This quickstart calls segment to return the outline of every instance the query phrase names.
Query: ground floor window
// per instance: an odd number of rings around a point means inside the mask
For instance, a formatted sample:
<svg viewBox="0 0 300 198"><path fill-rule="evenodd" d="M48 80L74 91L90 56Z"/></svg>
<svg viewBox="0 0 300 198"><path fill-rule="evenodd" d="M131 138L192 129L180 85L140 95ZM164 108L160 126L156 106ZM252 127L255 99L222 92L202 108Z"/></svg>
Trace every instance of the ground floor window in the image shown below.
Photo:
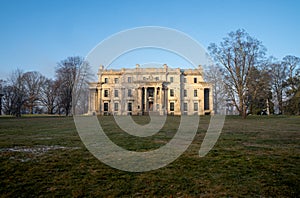
<svg viewBox="0 0 300 198"><path fill-rule="evenodd" d="M108 111L108 103L104 103L104 111Z"/></svg>
<svg viewBox="0 0 300 198"><path fill-rule="evenodd" d="M185 102L183 105L183 109L184 111L188 111L188 104Z"/></svg>
<svg viewBox="0 0 300 198"><path fill-rule="evenodd" d="M114 111L118 111L118 109L119 103L114 103Z"/></svg>
<svg viewBox="0 0 300 198"><path fill-rule="evenodd" d="M209 94L209 88L205 88L204 91L204 110L209 110L210 106L209 108L209 96L210 92Z"/></svg>
<svg viewBox="0 0 300 198"><path fill-rule="evenodd" d="M194 104L194 111L198 111L198 103L196 101Z"/></svg>
<svg viewBox="0 0 300 198"><path fill-rule="evenodd" d="M129 110L127 111L132 111L132 103L130 103L132 102L128 103L127 109Z"/></svg>
<svg viewBox="0 0 300 198"><path fill-rule="evenodd" d="M170 102L170 111L174 111L174 102Z"/></svg>

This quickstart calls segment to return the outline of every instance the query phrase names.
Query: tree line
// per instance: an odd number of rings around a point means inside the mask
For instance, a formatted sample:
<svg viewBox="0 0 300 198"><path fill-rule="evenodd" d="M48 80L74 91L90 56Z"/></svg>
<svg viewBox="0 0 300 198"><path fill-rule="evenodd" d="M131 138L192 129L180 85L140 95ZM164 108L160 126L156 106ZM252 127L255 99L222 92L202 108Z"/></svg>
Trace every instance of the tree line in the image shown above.
<svg viewBox="0 0 300 198"><path fill-rule="evenodd" d="M215 112L219 112L231 106L244 118L250 114L293 114L299 115L300 111L300 58L292 55L286 55L281 61L273 57L266 57L266 49L262 42L251 36L244 30L238 30L230 33L218 44L213 43L209 45L208 49L215 62L214 66L208 68L206 72L206 79L214 85L214 107Z"/></svg>
<svg viewBox="0 0 300 198"><path fill-rule="evenodd" d="M83 100L87 101L88 93L87 95L88 90L87 81L91 75L88 63L86 63L82 57L76 56L74 57L69 57L59 62L56 67L55 72L55 79L45 77L44 75L36 71L23 72L22 70L18 69L12 72L10 76L5 80L1 80L1 107L0 112L8 115L12 115L19 117L23 114L39 114L44 113L49 114L70 115L72 112L72 107L74 103L74 94L72 95L75 84L81 86L82 90L81 95L82 95L81 99L75 102L82 104L81 109L82 113L87 111L87 104Z"/></svg>
<svg viewBox="0 0 300 198"><path fill-rule="evenodd" d="M251 36L244 30L240 29L229 33L219 44L213 43L209 45L208 50L215 63L206 69L205 73L205 77L207 81L213 84L214 109L215 113L221 113L224 111L235 111L244 118L251 114L295 114L299 115L300 87L300 58L295 56L289 55L285 56L281 61L273 57L266 57L266 49L262 42ZM65 115L67 116L74 112L76 107L77 113L87 113L88 87L87 82L91 76L89 65L82 57L76 56L67 58L58 63L55 70L55 79L47 78L37 71L27 72L17 69L5 80L0 80L1 89L0 112L9 115L14 115L19 118L23 114L43 113Z"/></svg>

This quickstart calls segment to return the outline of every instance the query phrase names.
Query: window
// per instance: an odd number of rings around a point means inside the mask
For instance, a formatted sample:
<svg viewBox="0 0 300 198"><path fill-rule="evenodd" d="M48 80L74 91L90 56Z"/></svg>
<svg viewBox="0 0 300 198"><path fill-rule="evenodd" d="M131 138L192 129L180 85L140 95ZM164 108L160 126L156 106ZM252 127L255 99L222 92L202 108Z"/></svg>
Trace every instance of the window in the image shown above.
<svg viewBox="0 0 300 198"><path fill-rule="evenodd" d="M107 112L108 110L108 103L104 103L104 111Z"/></svg>
<svg viewBox="0 0 300 198"><path fill-rule="evenodd" d="M108 97L108 90L104 90L104 97Z"/></svg>
<svg viewBox="0 0 300 198"><path fill-rule="evenodd" d="M128 103L127 109L129 110L127 111L132 111L132 103Z"/></svg>
<svg viewBox="0 0 300 198"><path fill-rule="evenodd" d="M174 111L174 102L170 102L170 111Z"/></svg>
<svg viewBox="0 0 300 198"><path fill-rule="evenodd" d="M209 110L209 88L205 88L204 91L204 110Z"/></svg>
<svg viewBox="0 0 300 198"><path fill-rule="evenodd" d="M197 78L194 78L194 83L197 83Z"/></svg>
<svg viewBox="0 0 300 198"><path fill-rule="evenodd" d="M159 77L155 77L155 81L158 81L159 79Z"/></svg>
<svg viewBox="0 0 300 198"><path fill-rule="evenodd" d="M187 98L187 90L185 89L183 94L185 98L186 96Z"/></svg>
<svg viewBox="0 0 300 198"><path fill-rule="evenodd" d="M194 97L197 97L198 93L197 95L197 90L194 90Z"/></svg>
<svg viewBox="0 0 300 198"><path fill-rule="evenodd" d="M170 97L174 97L174 89L170 89Z"/></svg>
<svg viewBox="0 0 300 198"><path fill-rule="evenodd" d="M185 84L187 82L187 78L185 78L183 80Z"/></svg>
<svg viewBox="0 0 300 198"><path fill-rule="evenodd" d="M114 90L114 97L119 97L118 92L118 90Z"/></svg>
<svg viewBox="0 0 300 198"><path fill-rule="evenodd" d="M118 107L119 105L118 104L120 103L114 103L114 111L118 111Z"/></svg>
<svg viewBox="0 0 300 198"><path fill-rule="evenodd" d="M118 84L119 82L119 78L115 78L114 81L115 84Z"/></svg>
<svg viewBox="0 0 300 198"><path fill-rule="evenodd" d="M173 77L170 77L170 81L171 83L175 80L174 79Z"/></svg>
<svg viewBox="0 0 300 198"><path fill-rule="evenodd" d="M132 82L132 78L130 77L128 77L128 83L131 83Z"/></svg>
<svg viewBox="0 0 300 198"><path fill-rule="evenodd" d="M132 97L132 90L130 89L128 89L128 97Z"/></svg>
<svg viewBox="0 0 300 198"><path fill-rule="evenodd" d="M184 111L188 111L188 104L185 102L183 105L183 109Z"/></svg>
<svg viewBox="0 0 300 198"><path fill-rule="evenodd" d="M158 112L160 105L160 104L156 104L156 109Z"/></svg>
<svg viewBox="0 0 300 198"><path fill-rule="evenodd" d="M198 103L196 101L194 104L194 111L198 111Z"/></svg>
<svg viewBox="0 0 300 198"><path fill-rule="evenodd" d="M108 78L104 78L104 83L108 83Z"/></svg>

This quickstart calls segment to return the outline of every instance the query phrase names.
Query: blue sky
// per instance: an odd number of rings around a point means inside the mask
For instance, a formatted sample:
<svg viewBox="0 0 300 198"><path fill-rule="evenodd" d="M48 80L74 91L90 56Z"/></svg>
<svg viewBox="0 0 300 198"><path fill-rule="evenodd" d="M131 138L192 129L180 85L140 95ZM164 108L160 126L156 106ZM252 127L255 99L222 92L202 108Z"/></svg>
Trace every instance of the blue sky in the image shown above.
<svg viewBox="0 0 300 198"><path fill-rule="evenodd" d="M189 35L200 43L206 48L211 43L219 43L229 32L242 28L262 42L268 50L268 56L272 55L279 59L287 55L294 55L300 57L300 1L266 0L255 1L229 0L214 0L210 1L192 0L182 1L170 0L159 1L139 0L105 0L101 1L65 0L0 0L0 79L5 79L14 70L19 68L25 71L36 70L49 77L53 77L56 64L67 57L77 55L85 57L99 42L113 34L123 30L143 26L161 26L176 29ZM178 68L183 62L178 59L168 59L151 52L149 54L150 58L155 57L153 62L166 62ZM124 67L138 63L143 60L138 52L134 61L134 55L119 61L117 66ZM125 65L120 65L123 60Z"/></svg>

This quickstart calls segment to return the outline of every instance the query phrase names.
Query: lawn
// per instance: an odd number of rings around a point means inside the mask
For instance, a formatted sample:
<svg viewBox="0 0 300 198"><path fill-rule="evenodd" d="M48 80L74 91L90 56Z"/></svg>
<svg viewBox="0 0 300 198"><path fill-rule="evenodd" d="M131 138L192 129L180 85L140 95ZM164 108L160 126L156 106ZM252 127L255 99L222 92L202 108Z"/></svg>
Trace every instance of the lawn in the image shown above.
<svg viewBox="0 0 300 198"><path fill-rule="evenodd" d="M300 117L272 116L254 116L244 120L236 116L227 117L220 138L212 150L203 159L197 155L209 123L209 117L201 117L197 134L193 142L185 153L172 163L160 169L142 173L133 173L121 171L105 165L89 153L81 141L76 131L72 117L21 117L19 119L0 116L0 197L51 197L55 196L72 197L219 197L296 197L300 195ZM180 117L172 116L167 118L167 122L160 132L153 136L145 138L133 137L121 131L115 124L112 116L98 117L101 124L108 136L117 144L129 150L142 151L156 149L168 142L173 136L179 124ZM134 117L137 123L145 123L149 122L149 117Z"/></svg>

